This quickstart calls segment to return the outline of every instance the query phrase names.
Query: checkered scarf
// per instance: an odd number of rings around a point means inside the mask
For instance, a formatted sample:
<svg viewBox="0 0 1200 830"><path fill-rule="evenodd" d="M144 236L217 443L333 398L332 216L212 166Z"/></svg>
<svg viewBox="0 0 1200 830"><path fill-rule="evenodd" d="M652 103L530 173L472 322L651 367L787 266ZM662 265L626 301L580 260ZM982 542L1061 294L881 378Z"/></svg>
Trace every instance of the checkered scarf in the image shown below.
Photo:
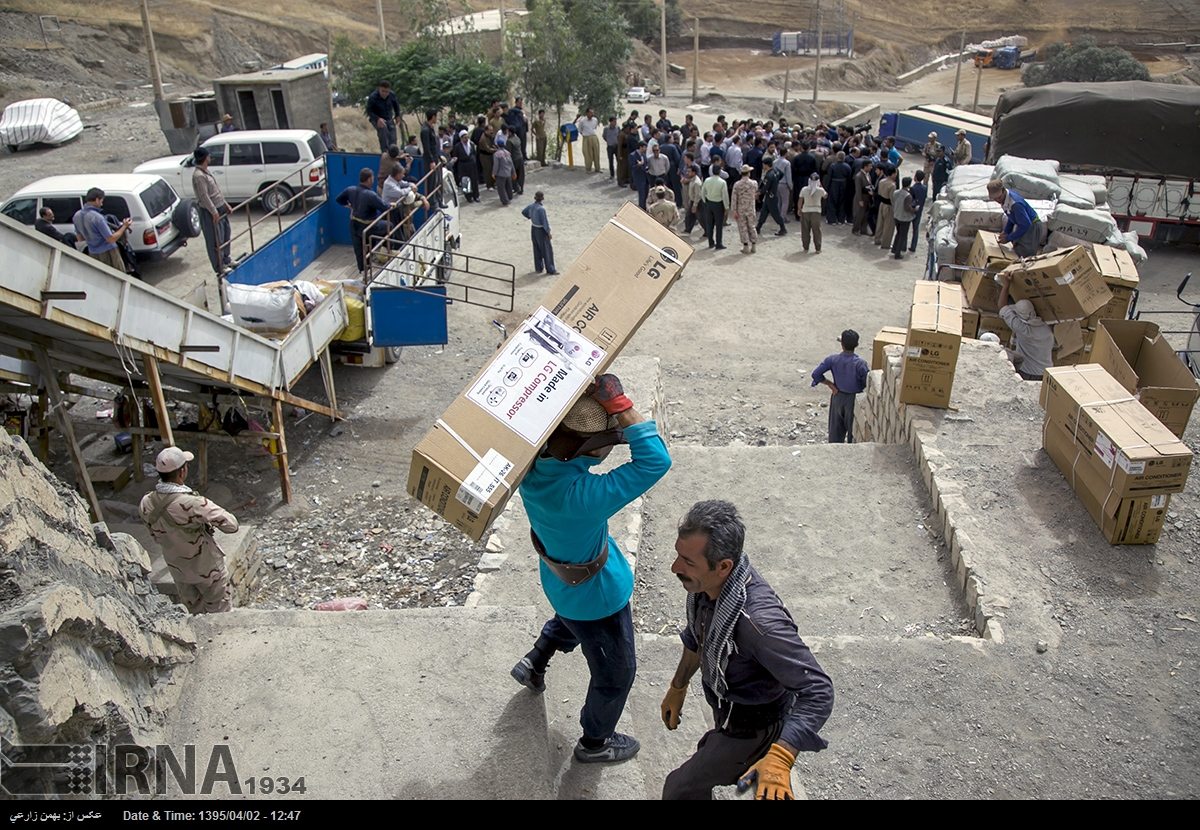
<svg viewBox="0 0 1200 830"><path fill-rule="evenodd" d="M723 699L728 690L725 674L729 659L734 651L733 632L745 606L750 564L744 552L731 571L717 599L710 627L701 645L701 660L704 676L708 678L711 686L719 699ZM696 626L699 594L689 593L686 606L688 628L699 642Z"/></svg>

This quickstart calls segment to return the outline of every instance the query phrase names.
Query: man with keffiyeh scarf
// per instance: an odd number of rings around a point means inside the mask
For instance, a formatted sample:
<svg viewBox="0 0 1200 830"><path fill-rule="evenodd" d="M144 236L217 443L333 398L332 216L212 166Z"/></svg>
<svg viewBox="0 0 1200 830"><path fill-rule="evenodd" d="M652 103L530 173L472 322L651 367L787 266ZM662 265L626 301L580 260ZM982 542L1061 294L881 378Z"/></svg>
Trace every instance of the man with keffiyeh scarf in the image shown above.
<svg viewBox="0 0 1200 830"><path fill-rule="evenodd" d="M712 709L716 726L702 737L692 757L666 777L663 799L709 799L714 786L738 784L741 789L756 785L759 800L791 799L790 772L797 752L823 750L828 743L817 734L833 709L833 686L797 633L796 626L783 603L749 561L743 550L745 529L734 505L724 501L697 502L680 523L673 570L687 591L687 627L681 634L684 652L661 708L666 728L676 729L691 677L700 669L705 698Z"/></svg>

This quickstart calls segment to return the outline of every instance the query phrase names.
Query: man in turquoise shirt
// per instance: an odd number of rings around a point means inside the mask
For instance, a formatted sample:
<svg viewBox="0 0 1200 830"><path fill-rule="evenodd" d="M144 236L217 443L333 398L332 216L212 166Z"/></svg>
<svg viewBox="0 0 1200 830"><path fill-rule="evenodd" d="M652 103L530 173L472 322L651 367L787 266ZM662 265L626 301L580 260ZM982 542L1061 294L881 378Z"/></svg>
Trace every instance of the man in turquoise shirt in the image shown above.
<svg viewBox="0 0 1200 830"><path fill-rule="evenodd" d="M556 614L546 623L532 650L512 669L512 677L535 693L544 692L547 663L556 651L568 652L580 645L592 675L580 718L583 734L573 752L581 763L621 761L633 757L641 747L635 738L614 731L635 677L636 660L630 604L633 588L633 571L608 530L608 519L650 489L670 468L671 460L655 423L638 414L615 375L606 374L578 401L552 436L520 488L531 526L534 545L541 557L540 573L543 589ZM616 443L629 443L632 460L604 474L592 474L589 469L601 463Z"/></svg>

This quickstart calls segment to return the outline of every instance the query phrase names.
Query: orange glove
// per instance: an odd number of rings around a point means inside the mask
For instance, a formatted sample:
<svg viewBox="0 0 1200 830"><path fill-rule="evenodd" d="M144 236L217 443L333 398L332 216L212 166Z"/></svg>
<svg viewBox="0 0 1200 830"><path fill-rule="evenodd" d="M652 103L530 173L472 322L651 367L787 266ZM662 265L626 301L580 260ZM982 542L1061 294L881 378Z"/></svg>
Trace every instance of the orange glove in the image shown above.
<svg viewBox="0 0 1200 830"><path fill-rule="evenodd" d="M738 790L743 792L757 782L756 800L793 800L794 796L790 785L790 772L795 760L794 756L775 742L769 749L766 755L750 768L738 781Z"/></svg>
<svg viewBox="0 0 1200 830"><path fill-rule="evenodd" d="M688 690L687 686L680 688L674 686L672 681L661 705L662 720L669 730L673 730L678 727L681 717L681 710Z"/></svg>

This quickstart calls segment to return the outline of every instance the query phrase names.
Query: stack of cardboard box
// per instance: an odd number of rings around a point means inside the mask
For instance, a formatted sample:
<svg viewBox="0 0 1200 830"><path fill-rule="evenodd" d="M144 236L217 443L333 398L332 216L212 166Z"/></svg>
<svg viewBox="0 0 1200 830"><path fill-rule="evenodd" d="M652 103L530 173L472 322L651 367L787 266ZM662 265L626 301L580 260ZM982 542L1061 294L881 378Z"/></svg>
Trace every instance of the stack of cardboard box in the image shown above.
<svg viewBox="0 0 1200 830"><path fill-rule="evenodd" d="M1061 339L1055 354L1055 365L1072 365L1088 362L1101 320L1123 320L1127 317L1134 290L1138 287L1139 277L1135 262L1130 254L1124 249L1095 244L1090 251L1094 264L1112 293L1112 298L1107 304L1079 322L1078 346L1073 348L1070 344L1076 341L1073 333Z"/></svg>
<svg viewBox="0 0 1200 830"><path fill-rule="evenodd" d="M998 234L987 231L978 231L965 265L975 270L962 272L962 285L965 303L963 336L976 339L985 332L996 333L1004 347L1012 348L1013 333L999 316L999 302L1000 285L994 277L1019 259L1011 245L998 242Z"/></svg>
<svg viewBox="0 0 1200 830"><path fill-rule="evenodd" d="M948 283L925 281L916 283L908 328L905 336L901 380L900 403L948 408L962 336L962 292L959 286Z"/></svg>
<svg viewBox="0 0 1200 830"><path fill-rule="evenodd" d="M1041 390L1041 404L1044 410L1043 445L1111 544L1151 544L1157 541L1168 509L1170 494L1184 491L1192 459L1192 451L1099 364L1048 368Z"/></svg>
<svg viewBox="0 0 1200 830"><path fill-rule="evenodd" d="M410 494L478 542L529 470L547 438L596 375L603 373L674 283L693 253L693 248L632 203L626 203L547 293L537 308L470 383L414 449L407 489Z"/></svg>

